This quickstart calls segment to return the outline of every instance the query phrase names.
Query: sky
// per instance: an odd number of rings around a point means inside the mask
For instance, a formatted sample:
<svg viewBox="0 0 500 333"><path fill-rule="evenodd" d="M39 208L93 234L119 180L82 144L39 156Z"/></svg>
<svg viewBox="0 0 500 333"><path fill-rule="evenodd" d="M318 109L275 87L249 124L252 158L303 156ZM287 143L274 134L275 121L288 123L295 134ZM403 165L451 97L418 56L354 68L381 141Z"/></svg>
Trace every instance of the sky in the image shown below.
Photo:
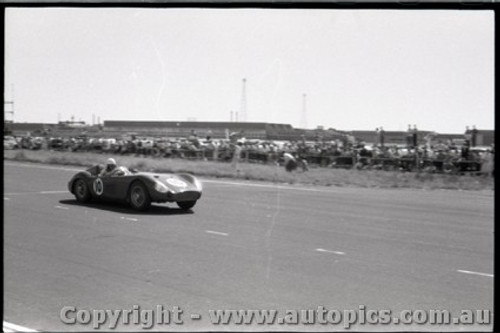
<svg viewBox="0 0 500 333"><path fill-rule="evenodd" d="M381 125L386 130L406 130L408 125L443 133L462 133L466 126L494 130L494 12L487 10L384 10L213 8L53 8L7 8L5 16L5 55L4 100L14 102L14 114L4 113L4 118L18 122L36 122L53 123L73 119L91 123L98 120L231 121L231 111L241 120L246 109L246 121L290 124L295 127L315 128L319 126L341 130L373 130ZM12 106L4 104L4 112Z"/></svg>

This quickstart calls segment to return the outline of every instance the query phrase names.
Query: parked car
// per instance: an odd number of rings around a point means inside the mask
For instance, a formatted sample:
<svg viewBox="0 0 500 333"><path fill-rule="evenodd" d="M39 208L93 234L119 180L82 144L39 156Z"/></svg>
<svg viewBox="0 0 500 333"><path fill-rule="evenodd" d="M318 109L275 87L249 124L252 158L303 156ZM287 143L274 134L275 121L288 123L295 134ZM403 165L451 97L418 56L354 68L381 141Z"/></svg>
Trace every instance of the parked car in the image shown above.
<svg viewBox="0 0 500 333"><path fill-rule="evenodd" d="M19 145L15 137L11 136L4 136L4 150L9 150L18 149L19 147Z"/></svg>

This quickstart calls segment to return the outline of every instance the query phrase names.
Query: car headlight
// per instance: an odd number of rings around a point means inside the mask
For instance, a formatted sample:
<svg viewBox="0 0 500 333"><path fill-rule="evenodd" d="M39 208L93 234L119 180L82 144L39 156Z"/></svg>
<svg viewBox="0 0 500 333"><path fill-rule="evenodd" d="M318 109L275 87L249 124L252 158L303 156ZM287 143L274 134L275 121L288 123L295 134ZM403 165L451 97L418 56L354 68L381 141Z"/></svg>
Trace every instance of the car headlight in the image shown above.
<svg viewBox="0 0 500 333"><path fill-rule="evenodd" d="M169 188L162 183L157 181L154 186L155 190L161 193L167 193L169 190Z"/></svg>
<svg viewBox="0 0 500 333"><path fill-rule="evenodd" d="M203 187L201 182L196 178L193 177L194 183L194 184L199 191L201 192Z"/></svg>

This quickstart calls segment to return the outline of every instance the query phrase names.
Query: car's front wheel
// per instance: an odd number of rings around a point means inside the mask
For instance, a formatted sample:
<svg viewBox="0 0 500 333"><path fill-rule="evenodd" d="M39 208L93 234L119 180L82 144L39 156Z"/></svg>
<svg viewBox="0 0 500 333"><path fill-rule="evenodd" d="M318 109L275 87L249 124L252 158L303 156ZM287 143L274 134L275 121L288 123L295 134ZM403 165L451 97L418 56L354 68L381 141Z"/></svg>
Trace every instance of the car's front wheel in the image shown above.
<svg viewBox="0 0 500 333"><path fill-rule="evenodd" d="M90 191L89 188L86 183L83 179L77 179L74 183L74 194L78 202L86 202L90 201L91 197Z"/></svg>
<svg viewBox="0 0 500 333"><path fill-rule="evenodd" d="M195 205L197 201L195 200L191 201L185 201L177 202L177 204L181 209L186 210L190 209L195 206Z"/></svg>
<svg viewBox="0 0 500 333"><path fill-rule="evenodd" d="M149 208L151 201L149 194L145 186L142 182L134 182L130 188L129 197L129 201L132 208L136 210L143 211Z"/></svg>

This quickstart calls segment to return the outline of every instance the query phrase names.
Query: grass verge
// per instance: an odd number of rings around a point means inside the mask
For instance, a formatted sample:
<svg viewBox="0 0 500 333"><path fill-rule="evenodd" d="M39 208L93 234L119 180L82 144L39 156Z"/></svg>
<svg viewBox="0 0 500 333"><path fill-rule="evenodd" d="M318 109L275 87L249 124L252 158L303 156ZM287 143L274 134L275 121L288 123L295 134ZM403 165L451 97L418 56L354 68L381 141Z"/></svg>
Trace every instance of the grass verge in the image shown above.
<svg viewBox="0 0 500 333"><path fill-rule="evenodd" d="M352 170L321 168L313 168L307 172L286 172L283 167L246 163L240 163L236 168L229 163L145 157L137 156L112 156L117 160L118 164L144 171L150 171L168 173L188 172L197 176L208 177L253 180L280 183L333 186L389 188L442 189L471 190L494 190L494 178L485 176L476 176L466 175L460 176L454 175L423 173L395 172L376 170ZM4 160L10 160L32 162L48 164L80 166L85 167L97 164L104 164L109 155L93 153L16 150L4 151Z"/></svg>

